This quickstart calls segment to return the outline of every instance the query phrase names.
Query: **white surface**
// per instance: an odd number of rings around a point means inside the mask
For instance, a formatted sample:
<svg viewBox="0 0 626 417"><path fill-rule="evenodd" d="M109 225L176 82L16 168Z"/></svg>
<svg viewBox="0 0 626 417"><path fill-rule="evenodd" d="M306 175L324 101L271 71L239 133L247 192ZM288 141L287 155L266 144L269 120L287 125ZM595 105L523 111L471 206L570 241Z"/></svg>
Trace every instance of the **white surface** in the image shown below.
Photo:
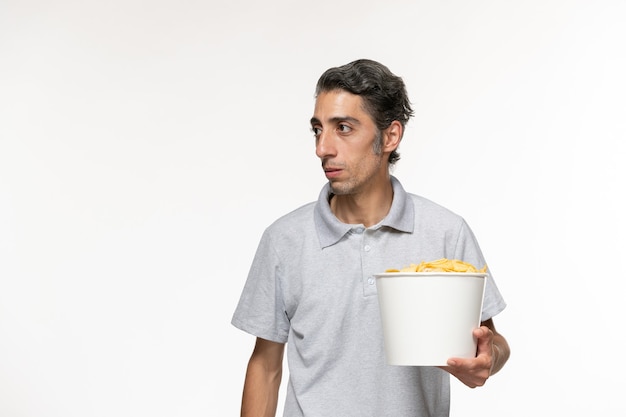
<svg viewBox="0 0 626 417"><path fill-rule="evenodd" d="M482 306L486 274L450 273L399 273L376 274L376 282L383 330L385 351L388 365L436 366L445 366L450 358L475 358L477 343L471 332L479 326Z"/></svg>
<svg viewBox="0 0 626 417"><path fill-rule="evenodd" d="M626 202L622 197L626 175L626 54L626 2L621 0L433 1L270 1L0 0L0 417L185 417L238 415L245 367L255 341L229 324L263 227L285 212L316 198L324 180L307 123L313 111L313 86L324 69L362 57L378 59L405 78L416 112L400 147L402 157L395 172L407 189L437 201L464 216L474 230L508 307L494 322L511 344L512 356L506 367L482 388L472 390L453 382L452 416L626 415L623 393L626 306L623 295Z"/></svg>

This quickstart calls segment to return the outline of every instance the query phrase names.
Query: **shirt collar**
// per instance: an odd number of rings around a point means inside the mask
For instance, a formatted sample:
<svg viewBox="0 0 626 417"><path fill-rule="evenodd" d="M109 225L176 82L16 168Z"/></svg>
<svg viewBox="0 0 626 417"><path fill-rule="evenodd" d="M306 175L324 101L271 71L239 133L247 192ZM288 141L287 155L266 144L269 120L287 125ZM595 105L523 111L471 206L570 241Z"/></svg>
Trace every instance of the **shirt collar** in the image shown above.
<svg viewBox="0 0 626 417"><path fill-rule="evenodd" d="M321 247L323 248L335 244L347 233L354 228L355 225L347 224L338 220L332 212L330 208L329 199L331 193L330 186L327 182L320 192L314 212L315 223ZM414 209L413 202L400 183L395 177L391 176L391 180L394 193L392 204L389 212L385 218L378 224L369 229L378 229L384 226L392 228L402 232L411 233L414 228Z"/></svg>

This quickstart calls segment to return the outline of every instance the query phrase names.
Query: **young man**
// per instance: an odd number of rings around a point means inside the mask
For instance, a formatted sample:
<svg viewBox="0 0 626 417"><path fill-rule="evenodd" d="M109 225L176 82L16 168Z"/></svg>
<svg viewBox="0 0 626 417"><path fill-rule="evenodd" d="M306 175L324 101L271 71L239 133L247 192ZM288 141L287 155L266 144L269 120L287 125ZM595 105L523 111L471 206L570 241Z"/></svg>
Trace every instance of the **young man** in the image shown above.
<svg viewBox="0 0 626 417"><path fill-rule="evenodd" d="M469 387L480 386L503 366L510 354L506 339L496 331L492 318L506 307L492 277L488 277L482 313L482 325L473 332L478 342L477 357L470 359L450 358L446 367L391 366L386 364L374 274L389 268L442 258L459 259L481 267L486 264L474 235L461 217L422 197L407 193L388 169L400 158L397 150L412 111L403 81L378 62L359 60L327 71L318 80L314 113L311 122L316 144L316 152L328 181L316 201L299 208L274 222L263 234L232 321L233 325L257 337L245 378L241 416L275 416L283 361L284 345L288 343L289 378L284 413L287 417L305 416L380 417L448 416L450 404L450 373Z"/></svg>

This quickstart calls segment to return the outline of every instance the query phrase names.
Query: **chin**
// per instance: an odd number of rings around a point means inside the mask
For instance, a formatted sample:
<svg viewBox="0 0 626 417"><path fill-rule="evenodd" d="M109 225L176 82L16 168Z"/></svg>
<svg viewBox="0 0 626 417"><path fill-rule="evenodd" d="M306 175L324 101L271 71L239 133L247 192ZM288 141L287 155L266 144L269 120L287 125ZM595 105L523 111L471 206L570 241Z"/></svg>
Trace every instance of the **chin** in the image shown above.
<svg viewBox="0 0 626 417"><path fill-rule="evenodd" d="M337 183L333 183L332 181L328 184L330 184L330 188L333 194L336 195L344 195L351 194L352 192L351 188L343 184Z"/></svg>

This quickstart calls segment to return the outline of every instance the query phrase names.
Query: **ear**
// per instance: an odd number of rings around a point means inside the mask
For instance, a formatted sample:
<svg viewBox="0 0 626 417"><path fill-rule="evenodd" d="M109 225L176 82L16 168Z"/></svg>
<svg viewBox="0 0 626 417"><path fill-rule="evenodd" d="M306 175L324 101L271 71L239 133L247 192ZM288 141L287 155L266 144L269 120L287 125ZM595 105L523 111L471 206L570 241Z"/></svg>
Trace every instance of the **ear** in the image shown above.
<svg viewBox="0 0 626 417"><path fill-rule="evenodd" d="M403 135L403 126L399 121L395 120L384 130L384 144L383 151L389 153L397 149L399 145Z"/></svg>

